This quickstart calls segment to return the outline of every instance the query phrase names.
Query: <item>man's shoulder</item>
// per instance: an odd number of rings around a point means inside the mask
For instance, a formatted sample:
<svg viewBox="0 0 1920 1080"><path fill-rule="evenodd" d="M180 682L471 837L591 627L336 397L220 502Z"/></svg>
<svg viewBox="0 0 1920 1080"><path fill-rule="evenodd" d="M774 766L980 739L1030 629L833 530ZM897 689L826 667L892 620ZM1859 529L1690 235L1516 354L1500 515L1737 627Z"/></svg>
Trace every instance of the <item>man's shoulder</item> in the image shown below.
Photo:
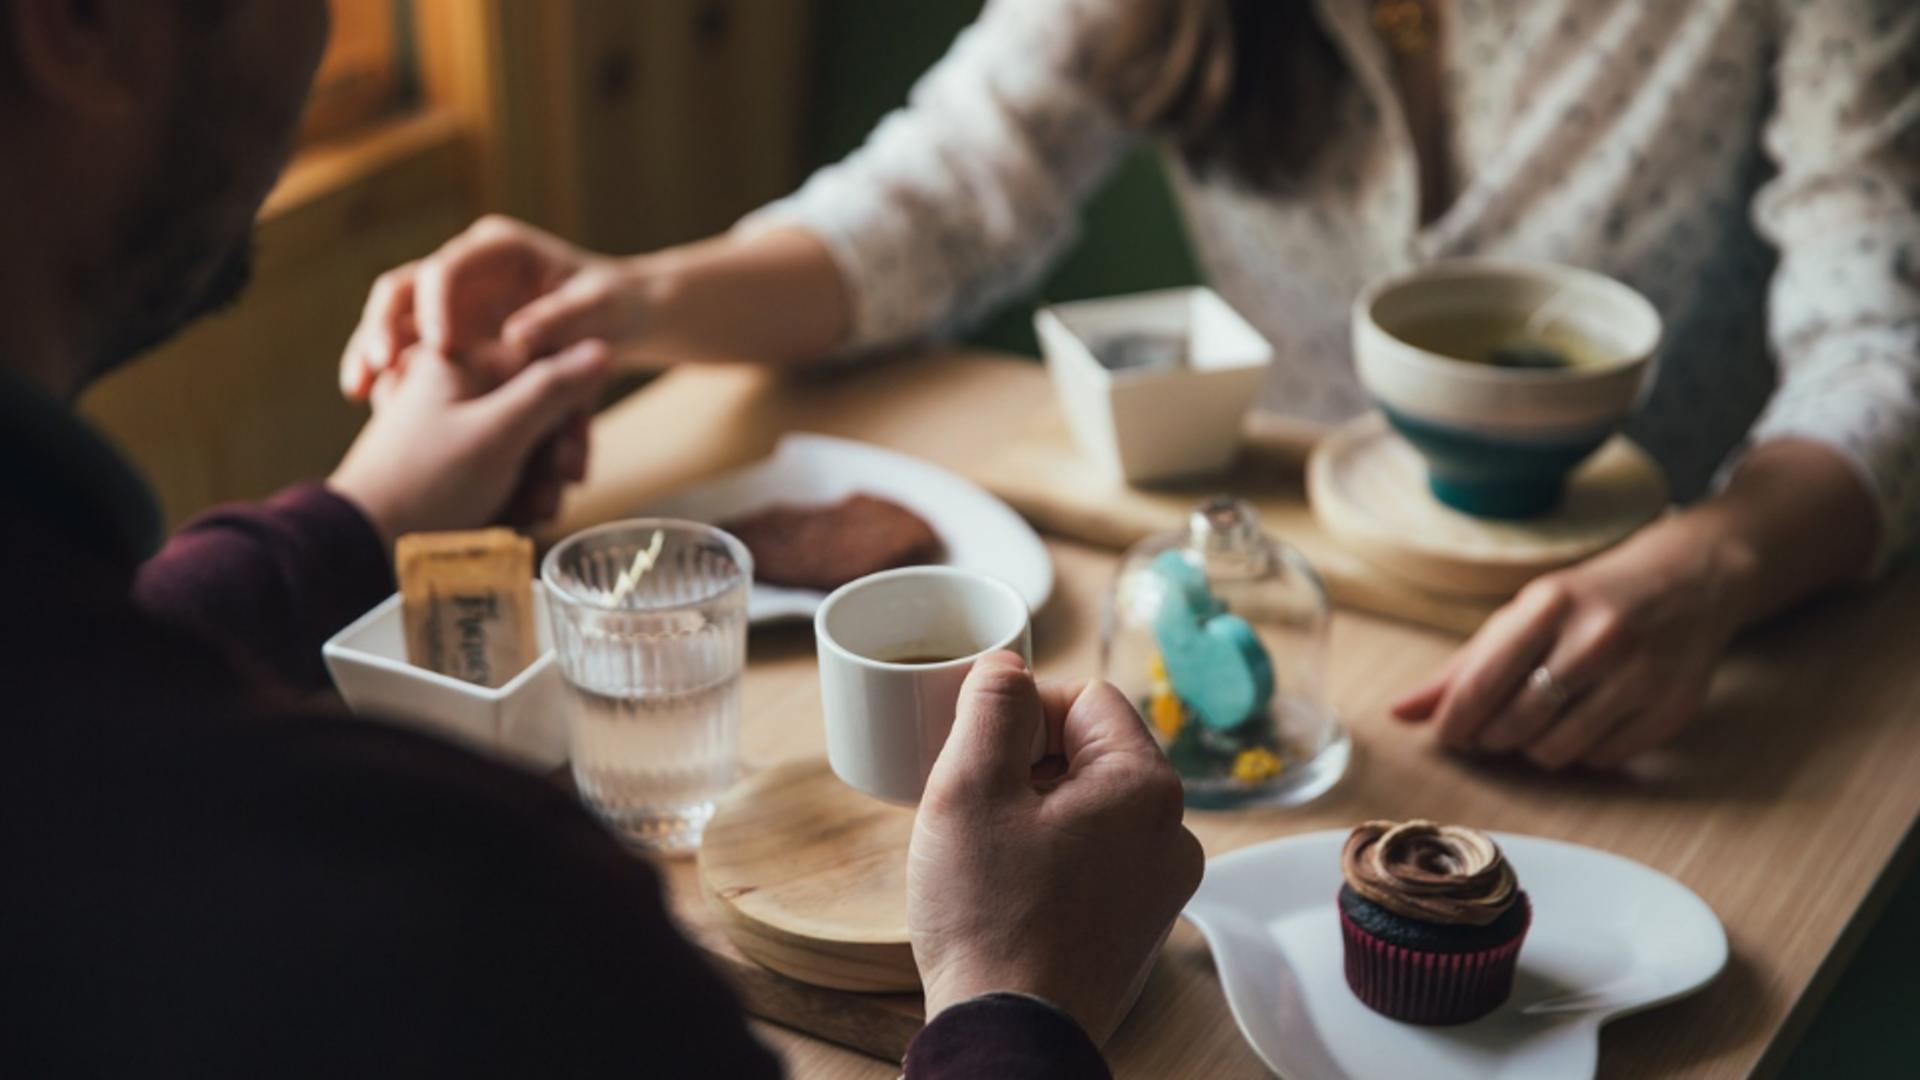
<svg viewBox="0 0 1920 1080"><path fill-rule="evenodd" d="M354 718L338 708L297 703L237 670L213 648L145 624L135 614L101 612L111 617L74 632L55 631L9 661L9 734L18 750L0 769L8 775L0 799L33 818L54 819L74 843L103 843L101 834L147 822L171 832L173 851L205 845L255 843L254 856L269 862L376 850L399 862L421 851L436 851L438 870L456 869L451 853L484 848L496 864L543 861L547 873L599 872L653 885L650 870L624 853L560 783L400 725Z"/></svg>
<svg viewBox="0 0 1920 1080"><path fill-rule="evenodd" d="M162 737L100 741L86 754L78 741L35 763L33 780L0 793L0 843L16 881L0 943L18 977L45 990L29 1021L43 1052L65 1054L102 1011L125 1016L103 1061L268 1062L299 1046L347 1071L412 1053L452 1071L533 1072L572 1060L626 1064L650 1042L670 1046L669 1060L748 1059L761 1052L741 1033L734 1004L672 927L655 871L621 847L560 784L404 729L304 709L218 709Z"/></svg>
<svg viewBox="0 0 1920 1080"><path fill-rule="evenodd" d="M268 830L289 843L307 835L364 836L390 850L415 842L446 848L484 836L489 849L504 859L521 840L537 851L552 851L557 833L578 844L618 853L618 846L591 820L557 778L535 774L458 745L397 724L361 719L324 705L304 705L252 694L200 695L158 686L148 693L97 695L84 692L36 719L36 750L46 784L29 784L54 801L108 807L136 802L147 816L203 817L219 831Z"/></svg>

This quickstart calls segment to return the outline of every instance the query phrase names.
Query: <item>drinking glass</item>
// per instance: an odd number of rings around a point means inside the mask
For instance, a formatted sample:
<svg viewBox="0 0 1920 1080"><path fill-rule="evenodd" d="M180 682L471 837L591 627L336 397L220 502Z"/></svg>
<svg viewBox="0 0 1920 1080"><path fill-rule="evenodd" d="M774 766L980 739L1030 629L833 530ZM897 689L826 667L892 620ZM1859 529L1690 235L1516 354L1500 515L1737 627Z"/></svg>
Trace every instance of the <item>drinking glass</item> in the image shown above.
<svg viewBox="0 0 1920 1080"><path fill-rule="evenodd" d="M696 850L716 799L736 777L740 683L744 662L752 557L737 538L704 524L670 519L634 519L589 529L567 538L549 552L542 565L555 650L570 704L568 723L573 777L583 802L631 843L659 853Z"/></svg>

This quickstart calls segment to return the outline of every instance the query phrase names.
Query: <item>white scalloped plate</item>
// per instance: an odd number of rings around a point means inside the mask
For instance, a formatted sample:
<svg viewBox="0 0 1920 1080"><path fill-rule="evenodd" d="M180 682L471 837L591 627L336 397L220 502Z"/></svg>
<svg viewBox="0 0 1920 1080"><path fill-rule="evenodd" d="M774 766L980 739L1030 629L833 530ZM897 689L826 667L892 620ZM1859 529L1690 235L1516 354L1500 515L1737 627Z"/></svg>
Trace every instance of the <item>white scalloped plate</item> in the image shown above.
<svg viewBox="0 0 1920 1080"><path fill-rule="evenodd" d="M1534 921L1522 950L1514 993L1507 1003L1480 1021L1454 1027L1424 1027L1392 1021L1364 1007L1345 983L1336 898L1341 882L1339 858L1347 830L1309 833L1236 851L1209 861L1203 884L1184 914L1206 937L1235 1020L1250 1044L1276 1074L1300 1080L1484 1080L1488 1078L1586 1078L1595 1074L1600 1027L1610 1020L1682 997L1703 987L1723 969L1729 953L1724 928L1707 904L1679 882L1630 859L1578 845L1527 836L1494 834L1534 904Z"/></svg>
<svg viewBox="0 0 1920 1080"><path fill-rule="evenodd" d="M862 442L812 434L792 434L784 437L767 459L714 478L643 508L637 513L717 523L779 503L810 504L832 503L856 492L892 499L923 517L941 539L946 552L942 563L994 577L1011 584L1037 613L1053 591L1054 573L1049 553L1035 531L1004 502L956 474L920 459ZM825 593L755 583L749 597L749 620L755 624L810 617L825 598Z"/></svg>

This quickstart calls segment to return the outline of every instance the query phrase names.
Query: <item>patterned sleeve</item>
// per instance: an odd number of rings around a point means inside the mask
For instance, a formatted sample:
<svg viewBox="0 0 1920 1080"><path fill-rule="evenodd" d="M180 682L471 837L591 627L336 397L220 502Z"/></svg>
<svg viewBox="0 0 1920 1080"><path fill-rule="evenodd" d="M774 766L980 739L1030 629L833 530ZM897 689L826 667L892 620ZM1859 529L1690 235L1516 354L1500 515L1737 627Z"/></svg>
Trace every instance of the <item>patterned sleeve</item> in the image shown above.
<svg viewBox="0 0 1920 1080"><path fill-rule="evenodd" d="M1776 108L1764 138L1779 173L1761 189L1755 204L1756 223L1781 252L1770 295L1770 336L1781 367L1780 387L1753 433L1756 441L1794 437L1816 440L1835 449L1860 472L1882 510L1878 568L1908 547L1920 531L1920 6L1909 0L1783 0Z"/></svg>
<svg viewBox="0 0 1920 1080"><path fill-rule="evenodd" d="M1090 84L1090 67L1115 0L994 0L913 90L908 105L885 118L854 155L815 174L797 194L753 214L737 228L745 235L777 225L800 225L820 236L832 251L854 299L854 330L845 348L852 352L923 336L937 336L976 320L1032 283L1073 238L1077 203L1109 170L1129 142L1126 131Z"/></svg>

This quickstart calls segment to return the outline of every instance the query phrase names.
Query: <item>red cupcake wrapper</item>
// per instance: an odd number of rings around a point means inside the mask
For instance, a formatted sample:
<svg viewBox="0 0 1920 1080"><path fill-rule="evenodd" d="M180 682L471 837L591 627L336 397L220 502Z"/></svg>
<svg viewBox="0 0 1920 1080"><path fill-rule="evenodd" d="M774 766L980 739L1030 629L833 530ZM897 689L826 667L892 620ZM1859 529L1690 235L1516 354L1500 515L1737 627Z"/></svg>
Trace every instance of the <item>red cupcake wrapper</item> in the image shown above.
<svg viewBox="0 0 1920 1080"><path fill-rule="evenodd" d="M1517 901L1526 906L1526 921L1512 941L1489 949L1465 953L1432 953L1395 946L1367 932L1342 912L1341 919L1345 950L1345 976L1352 991L1370 1008L1393 1019L1421 1025L1449 1025L1469 1022L1490 1013L1510 996L1517 966L1517 957L1531 924L1531 905L1523 892Z"/></svg>

